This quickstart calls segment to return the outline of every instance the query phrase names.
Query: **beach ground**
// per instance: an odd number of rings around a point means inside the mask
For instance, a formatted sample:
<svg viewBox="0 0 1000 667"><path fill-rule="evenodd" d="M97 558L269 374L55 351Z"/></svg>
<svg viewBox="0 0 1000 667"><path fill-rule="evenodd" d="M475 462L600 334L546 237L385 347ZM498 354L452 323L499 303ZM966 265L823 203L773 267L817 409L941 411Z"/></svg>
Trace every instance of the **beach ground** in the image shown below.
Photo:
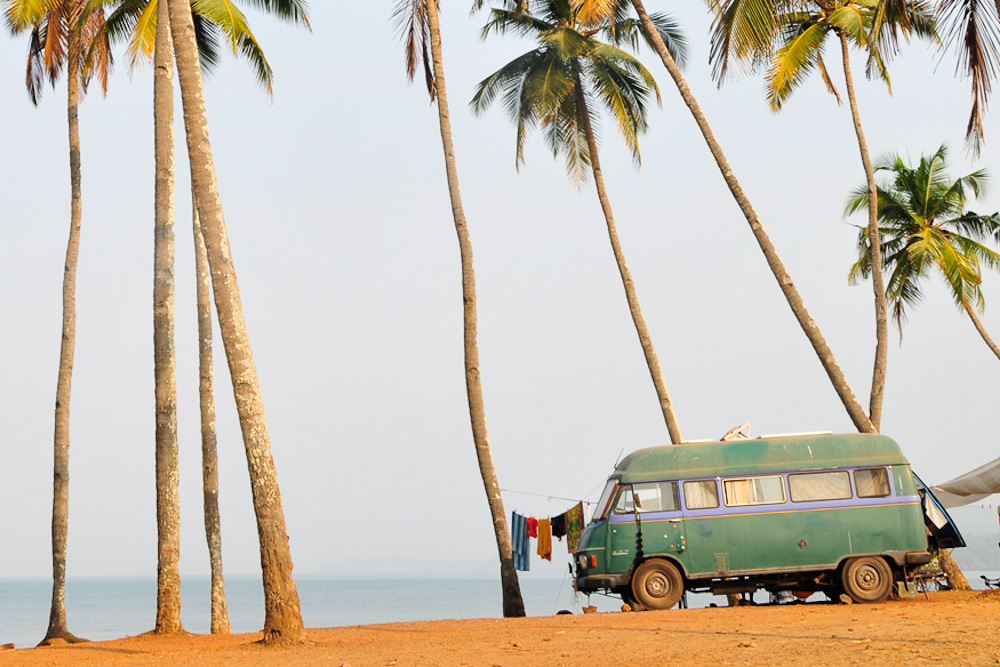
<svg viewBox="0 0 1000 667"><path fill-rule="evenodd" d="M130 667L134 666L209 667L244 665L283 667L336 667L460 665L494 667L578 665L604 666L687 665L791 666L796 665L864 665L874 667L944 663L950 665L1000 665L1000 591L946 592L871 605L809 604L554 616L548 617L417 622L308 630L306 643L292 647L265 648L255 643L260 634L221 636L190 635L166 637L148 635L91 643L0 651L0 666Z"/></svg>

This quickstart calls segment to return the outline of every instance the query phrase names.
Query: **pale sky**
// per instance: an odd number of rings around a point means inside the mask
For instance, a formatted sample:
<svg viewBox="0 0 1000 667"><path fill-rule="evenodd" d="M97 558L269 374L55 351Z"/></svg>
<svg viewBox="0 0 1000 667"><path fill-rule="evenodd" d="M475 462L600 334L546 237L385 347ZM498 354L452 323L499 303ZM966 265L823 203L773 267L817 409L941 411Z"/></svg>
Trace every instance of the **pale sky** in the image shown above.
<svg viewBox="0 0 1000 667"><path fill-rule="evenodd" d="M407 85L390 2L349 3L312 0L312 34L251 13L252 25L277 74L272 102L256 87L248 67L230 57L205 85L212 143L247 322L259 371L297 573L332 575L463 574L496 576L496 551L472 443L464 390L459 255L448 202L436 113L421 85ZM570 183L537 134L529 137L526 165L515 171L514 128L499 106L476 118L467 106L477 82L534 45L512 37L478 40L484 15L468 17L469 4L444 0L442 9L445 65L462 190L476 256L481 364L488 424L501 487L538 496L506 492L506 508L540 516L561 514L571 503L547 497L594 500L620 453L669 441L628 312L593 186ZM737 424L751 422L753 436L796 431L853 431L851 423L781 294L689 115L659 62L646 50L639 54L662 86L663 109L653 107L637 170L610 123L604 123L602 160L621 239L686 438L717 438ZM151 68L130 73L121 55L106 100L94 89L81 107L84 218L79 267L77 342L72 401L69 575L155 575L154 434L151 313L153 180ZM0 39L0 86L3 90L0 257L0 415L6 464L0 470L0 577L48 577L53 410L60 330L60 291L70 209L63 82L33 109L23 87L26 37ZM841 216L847 193L864 179L848 112L813 78L776 115L767 110L760 77L745 77L717 89L707 64L709 18L700 2L670 3L690 42L689 82L801 292L859 396L867 403L874 344L871 285L847 286L856 232ZM942 482L996 458L1000 365L944 291L933 285L907 325L902 346L892 332L883 426L928 483ZM987 144L979 162L969 159L962 142L969 105L968 82L955 80L953 55L914 43L893 63L893 93L863 78L862 58L855 65L861 112L873 155L896 151L915 159L947 143L954 175L997 164L997 116L987 116ZM182 505L182 575L208 572L201 511L194 284L186 152L178 146L176 302ZM259 566L246 467L221 347L216 345L216 393L221 452L223 549L228 574L253 573ZM1000 279L988 277L985 326L1000 337ZM995 509L973 508L955 513L961 525L995 527ZM562 576L565 560L536 566L531 576ZM973 207L982 213L1000 209L995 191Z"/></svg>

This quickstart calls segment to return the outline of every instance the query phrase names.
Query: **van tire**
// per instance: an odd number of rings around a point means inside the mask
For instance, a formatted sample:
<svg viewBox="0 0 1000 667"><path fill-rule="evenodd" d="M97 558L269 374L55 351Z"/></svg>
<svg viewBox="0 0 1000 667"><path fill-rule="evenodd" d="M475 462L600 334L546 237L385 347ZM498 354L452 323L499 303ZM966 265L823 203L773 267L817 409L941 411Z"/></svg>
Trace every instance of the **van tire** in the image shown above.
<svg viewBox="0 0 1000 667"><path fill-rule="evenodd" d="M841 571L841 583L846 594L854 601L860 603L875 603L884 601L892 592L893 582L893 574L886 561L878 557L867 556L849 559Z"/></svg>
<svg viewBox="0 0 1000 667"><path fill-rule="evenodd" d="M632 595L640 608L648 610L663 610L670 609L678 603L683 593L683 580L679 571L672 563L662 559L652 559L644 562L637 568L632 578L631 585Z"/></svg>

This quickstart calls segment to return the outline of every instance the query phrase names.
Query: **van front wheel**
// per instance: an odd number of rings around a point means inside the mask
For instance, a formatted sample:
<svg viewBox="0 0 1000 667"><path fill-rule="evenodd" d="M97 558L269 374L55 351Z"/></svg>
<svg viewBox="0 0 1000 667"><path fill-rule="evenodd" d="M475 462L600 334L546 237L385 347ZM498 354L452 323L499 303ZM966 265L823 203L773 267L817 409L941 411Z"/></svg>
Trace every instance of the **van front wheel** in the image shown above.
<svg viewBox="0 0 1000 667"><path fill-rule="evenodd" d="M665 610L674 607L678 602L683 592L683 583L681 575L675 566L669 562L661 559L651 559L641 564L636 570L632 578L631 589L635 600L641 608L648 610Z"/></svg>
<svg viewBox="0 0 1000 667"><path fill-rule="evenodd" d="M885 600L891 592L893 583L893 573L884 559L877 557L860 557L849 560L842 569L841 580L844 590L851 599L860 603L876 603Z"/></svg>

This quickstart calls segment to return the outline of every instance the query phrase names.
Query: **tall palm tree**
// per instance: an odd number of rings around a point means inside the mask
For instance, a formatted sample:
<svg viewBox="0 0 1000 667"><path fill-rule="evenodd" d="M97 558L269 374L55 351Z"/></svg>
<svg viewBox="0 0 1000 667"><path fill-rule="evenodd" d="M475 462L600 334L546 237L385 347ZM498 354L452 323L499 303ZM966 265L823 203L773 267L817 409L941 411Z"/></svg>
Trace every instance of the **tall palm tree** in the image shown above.
<svg viewBox="0 0 1000 667"><path fill-rule="evenodd" d="M957 306L964 311L992 352L1000 359L1000 349L988 334L976 312L982 310L985 302L981 289L982 266L1000 271L1000 254L983 244L984 240L1000 241L1000 214L980 215L965 209L969 193L976 197L983 193L988 177L986 170L979 170L953 180L946 173L947 149L942 145L932 156L922 156L917 167L908 166L899 155L884 159L876 166L876 171L886 173L890 178L878 187L879 224L881 229L883 267L888 272L887 297L893 304L893 317L899 328L900 340L907 311L923 299L922 283L931 272L937 273L945 282ZM849 278L853 283L870 275L873 261L869 239L865 236L858 238L859 260L851 267ZM857 190L850 198L845 212L849 215L868 205L868 191Z"/></svg>
<svg viewBox="0 0 1000 667"><path fill-rule="evenodd" d="M154 352L156 381L158 573L156 633L180 632L179 517L176 418L176 390L173 333L173 200L174 196L173 143L173 54L167 5L153 0L103 0L106 5L116 5L104 28L114 41L128 40L128 53L133 70L143 58L154 57L154 117L156 149L156 216L154 254ZM204 262L198 274L200 396L202 437L204 514L211 569L211 626L213 633L228 633L230 629L222 573L220 516L218 506L217 450L211 380L211 332L210 299L207 295L205 259L199 255L195 260ZM210 68L218 61L219 33L225 36L234 54L242 54L252 63L259 82L270 95L273 73L242 12L228 0L201 0L191 6L197 21L201 62ZM262 9L308 25L305 6L301 0L262 0ZM205 251L195 213L195 253Z"/></svg>
<svg viewBox="0 0 1000 667"><path fill-rule="evenodd" d="M155 184L153 318L156 435L155 452L158 545L156 634L182 633L179 565L180 547L180 514L176 395L176 361L174 343L174 212L173 55L168 8L164 6L157 11L157 30L154 69L154 106Z"/></svg>
<svg viewBox="0 0 1000 667"><path fill-rule="evenodd" d="M638 16L643 33L661 59L702 134L726 184L743 214L793 314L813 348L831 383L850 418L860 432L876 432L870 419L851 387L831 348L811 315L753 206L734 173L705 115L674 58L657 31L641 0L630 0ZM608 2L606 0L574 0L579 4Z"/></svg>
<svg viewBox="0 0 1000 667"><path fill-rule="evenodd" d="M481 383L477 334L477 306L472 244L461 198L451 127L443 65L442 45L437 0L399 0L393 16L404 40L407 75L411 82L419 65L423 67L427 88L432 102L436 102L453 218L459 245L462 282L464 338L464 363L468 405L474 445L481 476L485 489L499 555L502 592L503 617L524 617L525 611L517 574L513 562L511 541L489 441Z"/></svg>
<svg viewBox="0 0 1000 667"><path fill-rule="evenodd" d="M218 498L219 492L217 439L215 423L211 303L211 286L207 252L196 206L193 206L193 228L195 243L196 287L199 345L199 398L201 422L203 497L204 520L210 561L211 601L210 628L211 634L229 634L231 630L225 593L221 545L221 521Z"/></svg>
<svg viewBox="0 0 1000 667"><path fill-rule="evenodd" d="M227 358L246 451L259 538L265 603L264 642L271 645L298 642L305 637L298 595L292 575L292 562L262 397L244 318L218 190L209 138L194 22L189 0L168 0L171 28L180 83L186 135L194 191L193 195L208 252L216 308Z"/></svg>
<svg viewBox="0 0 1000 667"><path fill-rule="evenodd" d="M631 273L625 261L603 177L593 124L597 120L596 107L601 105L612 115L637 164L640 159L638 136L646 129L646 105L652 96L659 102L659 91L650 73L639 61L621 49L594 39L599 33L618 43L635 39L636 25L617 10L608 16L581 14L568 0L507 0L504 7L493 9L482 34L514 32L535 37L538 48L514 60L480 82L471 104L476 113L484 111L500 94L516 125L516 152L518 165L524 160L523 147L528 129L540 124L553 155L564 155L570 177L581 181L586 179L586 167L590 167L629 307L672 443L679 443L683 439L646 322L642 314ZM674 25L664 17L658 17L657 33L674 48L676 58L683 46Z"/></svg>
<svg viewBox="0 0 1000 667"><path fill-rule="evenodd" d="M66 75L71 198L69 235L64 266L62 305L62 332L55 409L52 524L51 528L53 579L49 624L42 644L57 640L82 641L68 631L65 603L66 552L69 505L69 415L75 339L75 289L82 217L81 157L78 105L91 79L95 76L106 93L108 72L111 64L111 52L107 41L97 37L104 19L103 10L91 7L85 0L3 0L6 23L13 34L29 31L29 48L26 83L31 102L37 105L46 79L54 85L64 70Z"/></svg>
<svg viewBox="0 0 1000 667"><path fill-rule="evenodd" d="M755 0L725 0L717 6L712 49L718 79L724 78L731 57L744 61L751 69L767 67L766 84L767 97L773 111L779 111L788 97L813 71L819 71L828 90L840 101L840 97L822 57L827 37L834 36L839 47L849 105L860 156L870 194L868 231L876 258L872 274L876 332L876 346L869 405L869 418L877 431L880 427L887 363L888 327L884 282L879 259L878 225L875 198L876 185L869 151L861 123L850 63L850 48L852 44L862 49L868 57L869 73L889 81L884 59L896 50L899 37L907 38L912 33L924 37L936 37L932 9L922 0L878 4L877 0L800 0L796 2L759 2Z"/></svg>

